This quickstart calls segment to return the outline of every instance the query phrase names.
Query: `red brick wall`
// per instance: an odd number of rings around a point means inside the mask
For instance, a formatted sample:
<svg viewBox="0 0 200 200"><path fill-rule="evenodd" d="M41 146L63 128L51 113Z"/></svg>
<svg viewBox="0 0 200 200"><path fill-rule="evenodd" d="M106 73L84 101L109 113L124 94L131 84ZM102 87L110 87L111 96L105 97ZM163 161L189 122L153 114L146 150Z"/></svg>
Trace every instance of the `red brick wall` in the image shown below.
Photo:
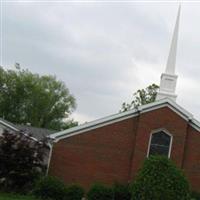
<svg viewBox="0 0 200 200"><path fill-rule="evenodd" d="M50 174L57 176L61 178L67 183L77 182L88 188L91 183L96 182L101 182L111 184L115 181L123 182L127 182L129 178L130 162L131 157L133 149L134 135L135 130L137 122L137 118L129 119L109 125L81 134L61 140L54 145L53 149L51 162L50 167Z"/></svg>
<svg viewBox="0 0 200 200"><path fill-rule="evenodd" d="M87 188L94 182L102 182L107 184L111 184L115 181L122 182L127 182L134 178L147 155L149 139L152 131L158 129L164 128L173 135L171 158L179 167L183 167L194 189L199 190L198 185L200 185L200 133L189 127L187 121L167 107L166 107L144 113L139 116L99 128L77 135L67 138L61 140L54 145L52 155L50 166L50 174L57 176L64 180L67 183L78 183Z"/></svg>
<svg viewBox="0 0 200 200"><path fill-rule="evenodd" d="M200 132L199 132L190 126L189 125L188 134L189 132L188 136L186 146L184 164L183 162L183 167L186 175L190 181L191 184L193 189L200 192Z"/></svg>
<svg viewBox="0 0 200 200"><path fill-rule="evenodd" d="M171 157L180 168L181 166L184 148L184 144L186 135L187 127L187 122L173 111L170 109L166 107L163 108L159 109L149 112L144 113L140 115L138 130L136 134L136 138L135 151L133 159L132 170L132 176L133 178L136 174L138 170L142 165L143 162L147 155L148 147L150 136L152 131L163 128L167 130L169 133L173 135Z"/></svg>

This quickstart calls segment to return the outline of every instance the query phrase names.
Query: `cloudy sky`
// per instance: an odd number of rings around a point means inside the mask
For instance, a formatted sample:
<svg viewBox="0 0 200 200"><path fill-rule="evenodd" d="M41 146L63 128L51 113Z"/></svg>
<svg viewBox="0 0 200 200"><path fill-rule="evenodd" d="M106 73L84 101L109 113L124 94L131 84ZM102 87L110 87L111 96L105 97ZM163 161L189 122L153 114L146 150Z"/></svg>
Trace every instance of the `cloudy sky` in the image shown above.
<svg viewBox="0 0 200 200"><path fill-rule="evenodd" d="M77 1L8 1L1 1L1 64L6 68L12 68L15 62L19 62L23 68L27 68L33 72L41 74L47 74L56 75L58 79L64 81L71 92L76 97L78 107L72 116L80 122L90 121L96 119L118 112L123 101L130 101L133 92L140 88L144 88L150 84L155 83L159 84L160 74L164 72L174 25L177 13L178 6L178 2L160 2L100 1L85 2ZM179 76L177 85L178 103L193 114L198 119L200 119L200 26L199 22L200 16L200 3L192 3L184 2L182 6L177 59L177 65L176 74Z"/></svg>

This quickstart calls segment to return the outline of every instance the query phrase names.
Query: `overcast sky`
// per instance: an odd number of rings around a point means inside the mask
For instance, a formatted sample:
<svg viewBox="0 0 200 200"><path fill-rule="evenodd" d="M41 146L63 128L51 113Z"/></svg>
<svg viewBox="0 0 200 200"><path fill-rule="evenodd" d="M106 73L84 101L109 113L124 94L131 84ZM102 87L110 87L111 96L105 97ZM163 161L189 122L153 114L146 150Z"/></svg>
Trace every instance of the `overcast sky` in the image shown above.
<svg viewBox="0 0 200 200"><path fill-rule="evenodd" d="M167 3L145 2L141 3L127 2L70 2L41 1L21 2L7 0L1 3L2 7L1 11L2 21L2 55L0 64L7 68L12 68L15 62L20 63L22 68L27 68L33 72L55 75L59 79L65 82L70 91L75 97L78 105L73 117L80 122L90 121L96 119L118 112L123 101L130 101L133 92L140 88L143 88L152 83L159 84L160 74L164 72L173 30L177 13L178 3ZM177 59L176 72L178 76L177 89L178 97L177 102L183 107L193 114L198 120L200 117L200 3L182 3Z"/></svg>

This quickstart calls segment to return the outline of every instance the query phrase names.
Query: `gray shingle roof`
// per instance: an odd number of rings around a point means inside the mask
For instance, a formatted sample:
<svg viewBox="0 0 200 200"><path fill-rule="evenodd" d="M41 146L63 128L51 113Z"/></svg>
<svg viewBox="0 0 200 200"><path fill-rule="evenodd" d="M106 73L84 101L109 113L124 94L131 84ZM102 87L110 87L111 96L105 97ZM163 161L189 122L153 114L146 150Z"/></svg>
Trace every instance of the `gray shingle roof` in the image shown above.
<svg viewBox="0 0 200 200"><path fill-rule="evenodd" d="M39 128L26 125L17 125L19 124L15 125L18 129L23 131L28 134L29 134L33 137L39 140L43 139L44 138L49 135L54 133L58 131L52 130L51 130L44 128Z"/></svg>
<svg viewBox="0 0 200 200"><path fill-rule="evenodd" d="M6 120L2 118L0 118L0 124L1 124L15 131L18 129L14 123L13 125L13 123Z"/></svg>
<svg viewBox="0 0 200 200"><path fill-rule="evenodd" d="M4 119L0 118L0 123L12 130L17 131L15 130L26 132L24 133L30 134L30 135L38 140L44 139L47 136L56 132L58 132L54 130L50 130L45 128L41 128L33 127L29 125L25 125L15 124Z"/></svg>

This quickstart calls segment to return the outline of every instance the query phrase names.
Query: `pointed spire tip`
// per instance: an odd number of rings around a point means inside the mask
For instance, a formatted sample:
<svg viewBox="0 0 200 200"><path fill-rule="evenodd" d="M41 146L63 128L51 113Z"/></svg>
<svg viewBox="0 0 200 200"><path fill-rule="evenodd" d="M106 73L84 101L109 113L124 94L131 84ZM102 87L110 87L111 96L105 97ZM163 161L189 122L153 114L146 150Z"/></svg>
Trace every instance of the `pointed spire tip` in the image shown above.
<svg viewBox="0 0 200 200"><path fill-rule="evenodd" d="M174 30L172 39L170 49L168 58L167 63L166 70L165 72L169 74L175 74L176 57L177 49L178 36L179 28L180 15L181 9L181 5L179 5L178 12L176 20L176 22Z"/></svg>

